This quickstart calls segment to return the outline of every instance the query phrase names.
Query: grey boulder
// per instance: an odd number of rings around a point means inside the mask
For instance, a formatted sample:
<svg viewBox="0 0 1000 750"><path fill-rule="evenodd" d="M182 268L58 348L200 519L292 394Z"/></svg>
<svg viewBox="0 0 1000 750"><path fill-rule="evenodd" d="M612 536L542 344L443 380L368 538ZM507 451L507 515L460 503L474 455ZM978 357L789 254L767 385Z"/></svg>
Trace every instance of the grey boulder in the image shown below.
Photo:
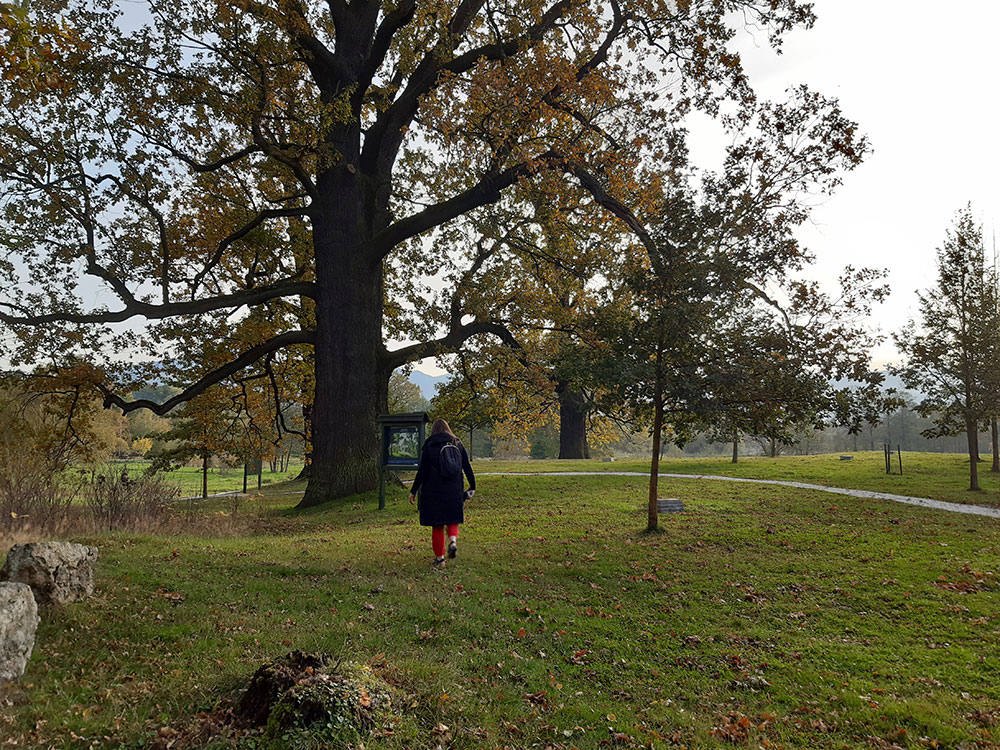
<svg viewBox="0 0 1000 750"><path fill-rule="evenodd" d="M4 566L0 573L0 580L26 584L30 587L38 605L58 605L83 599L91 595L94 590L94 570L98 555L98 548L67 542L37 542L17 545L10 549Z"/></svg>
<svg viewBox="0 0 1000 750"><path fill-rule="evenodd" d="M23 674L32 651L39 618L36 603L29 586L19 583L0 583L0 685L16 679Z"/></svg>

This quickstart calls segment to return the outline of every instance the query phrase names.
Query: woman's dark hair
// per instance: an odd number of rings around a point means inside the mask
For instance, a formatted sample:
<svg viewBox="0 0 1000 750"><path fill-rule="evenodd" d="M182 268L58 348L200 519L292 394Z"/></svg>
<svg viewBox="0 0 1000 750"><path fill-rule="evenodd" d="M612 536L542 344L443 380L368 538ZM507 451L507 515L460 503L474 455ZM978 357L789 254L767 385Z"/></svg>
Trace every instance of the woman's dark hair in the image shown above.
<svg viewBox="0 0 1000 750"><path fill-rule="evenodd" d="M457 438L451 429L446 420L439 418L432 423L431 435L435 435L444 433L449 435L453 438Z"/></svg>

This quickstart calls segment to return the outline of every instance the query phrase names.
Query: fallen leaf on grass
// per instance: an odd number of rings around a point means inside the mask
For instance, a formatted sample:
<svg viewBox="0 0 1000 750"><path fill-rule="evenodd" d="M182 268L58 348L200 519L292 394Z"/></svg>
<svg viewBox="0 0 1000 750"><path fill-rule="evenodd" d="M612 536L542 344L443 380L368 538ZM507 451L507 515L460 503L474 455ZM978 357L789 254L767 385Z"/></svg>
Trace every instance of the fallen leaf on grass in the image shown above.
<svg viewBox="0 0 1000 750"><path fill-rule="evenodd" d="M754 692L772 686L763 676L757 675L752 675L743 679L739 679L731 681L730 686L734 689L748 690Z"/></svg>
<svg viewBox="0 0 1000 750"><path fill-rule="evenodd" d="M731 711L727 716L726 722L718 726L713 726L709 733L711 736L734 743L741 743L747 740L747 730L754 726L753 722L747 717L739 712Z"/></svg>
<svg viewBox="0 0 1000 750"><path fill-rule="evenodd" d="M546 691L540 691L535 693L526 693L524 696L525 700L532 704L544 706L548 704L547 695Z"/></svg>
<svg viewBox="0 0 1000 750"><path fill-rule="evenodd" d="M181 592L169 591L161 589L157 591L160 596L169 601L173 604L177 605L185 601L186 595Z"/></svg>
<svg viewBox="0 0 1000 750"><path fill-rule="evenodd" d="M589 652L586 650L577 650L579 651L574 651L572 655L568 657L568 661L573 664L584 664L584 658Z"/></svg>

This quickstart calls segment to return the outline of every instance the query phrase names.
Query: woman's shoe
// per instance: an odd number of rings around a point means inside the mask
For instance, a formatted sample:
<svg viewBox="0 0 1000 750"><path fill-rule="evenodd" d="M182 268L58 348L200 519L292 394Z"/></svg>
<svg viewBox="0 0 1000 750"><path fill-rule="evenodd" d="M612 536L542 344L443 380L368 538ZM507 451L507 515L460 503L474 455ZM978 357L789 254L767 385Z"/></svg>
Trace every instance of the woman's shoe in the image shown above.
<svg viewBox="0 0 1000 750"><path fill-rule="evenodd" d="M448 557L454 559L457 554L457 540L451 540L449 544L448 551Z"/></svg>
<svg viewBox="0 0 1000 750"><path fill-rule="evenodd" d="M435 558L432 562L432 568L440 570L446 567L446 558Z"/></svg>

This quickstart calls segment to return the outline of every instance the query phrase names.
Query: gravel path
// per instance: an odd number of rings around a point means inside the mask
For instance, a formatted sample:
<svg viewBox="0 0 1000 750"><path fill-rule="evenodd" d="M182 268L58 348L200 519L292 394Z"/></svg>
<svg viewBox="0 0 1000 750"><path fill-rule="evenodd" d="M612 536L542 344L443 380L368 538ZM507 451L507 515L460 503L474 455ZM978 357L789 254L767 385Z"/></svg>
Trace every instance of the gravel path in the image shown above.
<svg viewBox="0 0 1000 750"><path fill-rule="evenodd" d="M232 491L228 491L219 493L210 494L206 496L202 496L202 495L179 498L178 502L196 500L219 498L238 496L243 495L242 491L236 490Z"/></svg>
<svg viewBox="0 0 1000 750"><path fill-rule="evenodd" d="M967 505L917 497L870 491L827 486L801 482L708 475L661 473L660 477L687 479L699 479L785 486L862 498L877 499L966 514L996 518L1000 518L1000 509L974 505ZM481 473L477 472L477 476L612 476L649 477L645 472L607 471L605 472L497 472Z"/></svg>

